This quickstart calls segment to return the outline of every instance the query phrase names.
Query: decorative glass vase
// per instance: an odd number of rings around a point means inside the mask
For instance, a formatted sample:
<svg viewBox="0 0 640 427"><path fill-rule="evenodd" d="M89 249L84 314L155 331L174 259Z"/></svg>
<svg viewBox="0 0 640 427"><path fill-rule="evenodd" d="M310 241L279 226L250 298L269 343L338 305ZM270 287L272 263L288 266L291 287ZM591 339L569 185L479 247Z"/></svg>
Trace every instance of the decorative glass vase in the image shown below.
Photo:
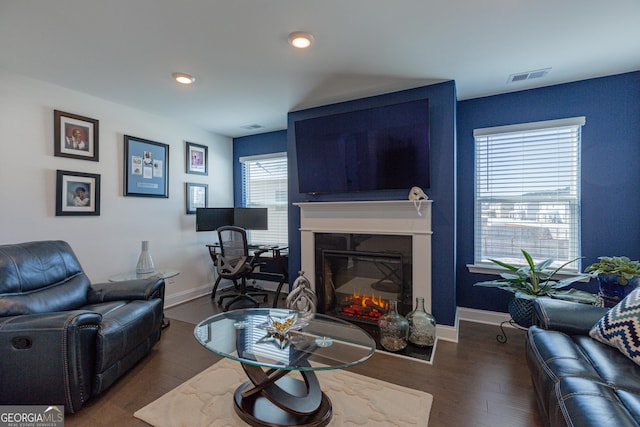
<svg viewBox="0 0 640 427"><path fill-rule="evenodd" d="M419 347L428 347L434 345L436 333L436 322L434 317L426 311L423 297L416 297L416 308L406 316L409 324L409 333L408 338L411 343Z"/></svg>
<svg viewBox="0 0 640 427"><path fill-rule="evenodd" d="M142 241L142 248L141 253L138 260L136 268L136 274L139 275L154 273L155 269L153 261L151 255L149 251L149 241Z"/></svg>
<svg viewBox="0 0 640 427"><path fill-rule="evenodd" d="M378 321L378 325L380 334L380 343L383 348L392 352L402 351L407 345L409 326L407 319L398 312L397 301L390 301L390 307L388 312L380 317Z"/></svg>

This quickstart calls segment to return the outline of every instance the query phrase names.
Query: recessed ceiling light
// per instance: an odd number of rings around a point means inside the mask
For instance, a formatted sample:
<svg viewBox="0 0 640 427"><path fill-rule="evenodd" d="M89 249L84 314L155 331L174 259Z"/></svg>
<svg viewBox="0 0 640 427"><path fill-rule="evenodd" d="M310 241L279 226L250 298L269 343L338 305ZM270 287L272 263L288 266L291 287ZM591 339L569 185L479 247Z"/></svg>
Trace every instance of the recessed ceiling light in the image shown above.
<svg viewBox="0 0 640 427"><path fill-rule="evenodd" d="M251 124L249 125L242 126L240 127L246 130L256 130L265 127L259 124Z"/></svg>
<svg viewBox="0 0 640 427"><path fill-rule="evenodd" d="M314 38L311 34L304 32L299 31L293 32L287 37L289 42L292 46L300 49L304 49L310 47L314 40Z"/></svg>
<svg viewBox="0 0 640 427"><path fill-rule="evenodd" d="M184 73L179 73L177 72L172 74L172 76L178 83L186 85L192 84L195 80L196 79L192 76L188 74Z"/></svg>

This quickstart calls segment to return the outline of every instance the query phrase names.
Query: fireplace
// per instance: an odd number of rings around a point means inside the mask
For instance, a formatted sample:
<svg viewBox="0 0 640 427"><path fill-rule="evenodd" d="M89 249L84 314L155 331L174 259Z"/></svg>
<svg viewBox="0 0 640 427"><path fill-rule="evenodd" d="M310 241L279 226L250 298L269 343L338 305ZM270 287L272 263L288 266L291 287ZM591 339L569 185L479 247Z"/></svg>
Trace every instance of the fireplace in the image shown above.
<svg viewBox="0 0 640 427"><path fill-rule="evenodd" d="M426 310L431 312L431 201L423 201L417 208L411 201L358 201L354 202L312 202L295 204L301 209L301 267L318 297L318 311L350 321L370 332L377 342L377 318L386 312L389 300L397 300L400 313L404 315L411 311L416 298L424 297ZM413 354L410 348L406 355L430 361L431 351Z"/></svg>
<svg viewBox="0 0 640 427"><path fill-rule="evenodd" d="M315 271L316 293L318 297L318 311L351 321L377 324L379 317L387 312L391 300L399 301L400 313L407 314L412 308L411 237L367 234L339 233L315 233L316 266Z"/></svg>

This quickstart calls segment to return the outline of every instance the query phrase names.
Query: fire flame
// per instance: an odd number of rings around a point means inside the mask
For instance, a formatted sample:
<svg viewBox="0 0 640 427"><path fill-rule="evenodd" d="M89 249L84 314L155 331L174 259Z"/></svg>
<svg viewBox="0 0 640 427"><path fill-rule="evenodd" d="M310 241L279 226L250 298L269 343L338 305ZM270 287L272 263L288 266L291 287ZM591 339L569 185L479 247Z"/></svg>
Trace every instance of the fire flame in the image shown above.
<svg viewBox="0 0 640 427"><path fill-rule="evenodd" d="M375 307L388 312L389 307L389 303L387 300L377 296L373 293L369 296L361 295L357 292L355 290L351 297L351 303L360 305L362 307L368 307L372 305L367 303L370 302Z"/></svg>
<svg viewBox="0 0 640 427"><path fill-rule="evenodd" d="M369 295L363 295L358 292L354 291L352 295L345 297L343 301L343 305L340 311L345 315L362 319L376 320L385 313L387 313L390 305L387 300L372 293Z"/></svg>

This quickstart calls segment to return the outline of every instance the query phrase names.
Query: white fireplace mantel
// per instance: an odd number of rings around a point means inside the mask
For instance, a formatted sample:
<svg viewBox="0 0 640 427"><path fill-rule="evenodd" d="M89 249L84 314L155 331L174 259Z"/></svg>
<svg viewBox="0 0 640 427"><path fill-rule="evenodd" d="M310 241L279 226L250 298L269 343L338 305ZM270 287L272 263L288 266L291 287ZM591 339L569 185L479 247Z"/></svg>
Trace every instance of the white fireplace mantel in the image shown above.
<svg viewBox="0 0 640 427"><path fill-rule="evenodd" d="M315 233L342 233L365 234L412 235L412 253L413 297L424 297L427 311L431 312L431 210L432 200L419 201L419 212L412 201L406 200L379 201L304 202L293 204L300 208L301 256L301 269L309 274L305 275L315 290L315 260Z"/></svg>

